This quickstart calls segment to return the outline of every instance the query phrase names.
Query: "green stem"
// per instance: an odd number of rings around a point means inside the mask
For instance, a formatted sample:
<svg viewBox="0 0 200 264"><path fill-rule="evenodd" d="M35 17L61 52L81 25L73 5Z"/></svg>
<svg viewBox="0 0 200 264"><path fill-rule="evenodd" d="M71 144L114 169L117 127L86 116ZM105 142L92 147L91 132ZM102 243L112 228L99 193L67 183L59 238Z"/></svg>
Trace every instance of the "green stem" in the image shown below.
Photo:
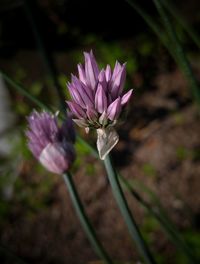
<svg viewBox="0 0 200 264"><path fill-rule="evenodd" d="M190 249L179 234L178 232L166 215L164 214L159 206L155 208L155 205L154 207L142 198L137 191L135 191L129 182L126 180L120 175L118 175L118 176L123 184L137 201L158 221L168 237L181 252L186 256L188 260L191 264L195 264L196 260L192 253Z"/></svg>
<svg viewBox="0 0 200 264"><path fill-rule="evenodd" d="M139 6L135 0L124 0L129 3L130 6L136 10L136 11L144 20L152 30L159 38L163 44L167 49L176 62L182 70L184 74L190 83L192 90L192 94L196 101L200 104L200 98L199 85L194 75L189 62L178 39L176 35L176 33L169 19L168 19L169 24L171 24L170 29L170 31L174 34L170 34L171 36L173 35L173 42L176 38L175 44L178 44L178 46L172 45L162 32L156 22ZM159 1L155 1L153 2L157 2Z"/></svg>
<svg viewBox="0 0 200 264"><path fill-rule="evenodd" d="M165 7L174 17L178 22L180 25L187 33L196 45L199 49L200 47L200 38L198 34L183 18L179 13L171 2L172 1L166 0L162 0L162 2Z"/></svg>
<svg viewBox="0 0 200 264"><path fill-rule="evenodd" d="M162 19L169 36L171 40L172 46L173 46L175 50L176 56L182 69L182 70L189 81L191 85L193 97L195 98L198 104L200 104L200 94L199 85L197 81L191 68L191 66L186 56L182 46L177 36L176 32L172 23L164 9L160 0L153 0L154 3Z"/></svg>
<svg viewBox="0 0 200 264"><path fill-rule="evenodd" d="M51 79L58 96L60 103L61 108L64 112L66 108L66 107L65 103L63 99L62 89L61 89L57 76L58 75L53 58L51 55L50 51L48 51L48 48L43 39L41 30L41 26L38 24L37 19L37 13L36 13L38 8L37 5L37 1L29 0L24 0L24 5L26 14L32 29L37 45L41 55L42 59Z"/></svg>
<svg viewBox="0 0 200 264"><path fill-rule="evenodd" d="M34 103L41 108L48 110L49 110L49 108L39 100L35 97L33 96L28 92L27 92L25 88L24 88L19 84L15 81L11 79L8 75L1 70L0 71L1 76L2 74L3 79L13 87L23 95L29 99Z"/></svg>
<svg viewBox="0 0 200 264"><path fill-rule="evenodd" d="M113 193L113 194L117 202L125 221L127 225L132 238L135 242L138 247L139 251L143 257L146 262L146 263L151 264L156 263L147 246L143 238L130 210L123 192L119 182L117 174L112 165L109 155L108 154L104 161L105 166L112 189Z"/></svg>
<svg viewBox="0 0 200 264"><path fill-rule="evenodd" d="M131 7L135 9L135 10L144 20L154 32L158 35L159 35L160 39L163 39L164 43L166 40L166 38L165 38L161 29L153 19L152 17L145 12L146 11L139 6L141 5L138 5L138 1L132 0L125 0Z"/></svg>
<svg viewBox="0 0 200 264"><path fill-rule="evenodd" d="M143 18L143 19L151 29L159 38L160 40L169 52L174 59L176 59L175 56L173 49L171 49L167 39L165 35L162 31L160 27L148 13L138 5L137 1L133 0L124 0Z"/></svg>
<svg viewBox="0 0 200 264"><path fill-rule="evenodd" d="M110 258L107 254L101 243L98 239L94 229L93 228L85 212L84 208L82 204L75 186L71 175L69 172L63 174L63 178L68 189L71 199L76 211L82 225L90 241L94 248L94 249L101 259L103 259L105 263L110 264L112 264L112 262Z"/></svg>

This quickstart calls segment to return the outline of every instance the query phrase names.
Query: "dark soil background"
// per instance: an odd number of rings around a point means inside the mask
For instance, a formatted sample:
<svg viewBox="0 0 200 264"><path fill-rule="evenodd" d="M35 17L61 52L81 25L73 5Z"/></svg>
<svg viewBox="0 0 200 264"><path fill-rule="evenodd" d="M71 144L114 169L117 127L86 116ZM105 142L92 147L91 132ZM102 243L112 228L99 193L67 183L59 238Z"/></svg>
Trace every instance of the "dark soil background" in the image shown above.
<svg viewBox="0 0 200 264"><path fill-rule="evenodd" d="M67 97L65 83L71 72L76 72L76 64L82 60L82 51L92 48L98 60L103 64L112 63L117 59L127 60L128 67L127 88L134 88L134 94L123 122L117 126L120 137L120 141L113 151L112 155L115 166L125 178L129 180L144 199L154 206L159 202L182 235L199 256L200 242L200 195L200 139L199 107L192 99L190 89L184 76L166 50L137 13L124 1L64 1L44 0L40 1L28 1L38 24L50 61L54 61L62 93ZM18 263L17 256L27 263L64 264L101 263L93 251L79 223L61 177L47 173L33 158L27 149L24 134L26 123L26 117L36 106L14 90L11 86L7 86L11 100L11 110L15 115L15 122L7 134L14 149L7 157L0 155L1 165L1 186L2 192L0 206L0 263ZM0 68L38 98L57 109L59 104L57 96L38 50L30 24L30 18L22 1L10 1L0 0ZM73 176L89 216L106 248L114 260L120 263L142 263L135 246L132 242L115 202L102 164L82 147L78 145L78 158L73 170ZM128 202L145 238L159 263L167 264L188 263L168 238L159 225L135 199L130 193L126 191ZM199 1L174 1L186 21L198 30L200 24ZM177 29L189 54L196 77L200 80L199 50L189 41L181 36L181 30ZM152 1L138 1L153 18L159 19ZM4 176L4 168L9 168L10 185L12 190L8 197L5 193L5 187L8 183ZM83 130L78 130L89 143L95 145L95 133L91 136L85 135ZM17 161L14 174L10 168ZM147 187L157 196L153 199ZM13 138L13 134L18 135L17 143Z"/></svg>

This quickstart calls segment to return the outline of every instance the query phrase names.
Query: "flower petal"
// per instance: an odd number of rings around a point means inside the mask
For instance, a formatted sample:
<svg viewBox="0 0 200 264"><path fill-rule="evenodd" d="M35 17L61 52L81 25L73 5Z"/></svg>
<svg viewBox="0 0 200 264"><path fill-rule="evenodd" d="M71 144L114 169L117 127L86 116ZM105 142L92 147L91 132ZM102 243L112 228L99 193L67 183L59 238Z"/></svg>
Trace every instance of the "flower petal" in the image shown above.
<svg viewBox="0 0 200 264"><path fill-rule="evenodd" d="M85 60L85 71L87 84L94 90L96 89L97 80L99 73L98 65L97 64L93 54L92 51L89 53L84 52Z"/></svg>
<svg viewBox="0 0 200 264"><path fill-rule="evenodd" d="M79 78L83 84L84 83L86 86L86 78L85 71L82 65L80 64L78 64L78 70Z"/></svg>
<svg viewBox="0 0 200 264"><path fill-rule="evenodd" d="M82 118L78 119L73 119L74 122L80 127L87 127L88 125L86 120Z"/></svg>
<svg viewBox="0 0 200 264"><path fill-rule="evenodd" d="M119 96L114 102L110 104L107 110L107 115L110 120L112 120L112 121L117 119L121 111L121 99Z"/></svg>
<svg viewBox="0 0 200 264"><path fill-rule="evenodd" d="M111 69L110 65L107 65L105 72L106 80L108 83L110 81L111 77Z"/></svg>
<svg viewBox="0 0 200 264"><path fill-rule="evenodd" d="M113 72L111 80L112 80L113 82L116 77L121 68L121 64L117 61L116 61Z"/></svg>
<svg viewBox="0 0 200 264"><path fill-rule="evenodd" d="M97 89L95 96L95 106L96 110L100 113L103 113L107 108L107 98L104 90L101 83L99 83Z"/></svg>
<svg viewBox="0 0 200 264"><path fill-rule="evenodd" d="M73 102L67 101L67 103L71 111L76 117L81 118L85 118L86 116L86 114L83 110L77 103Z"/></svg>
<svg viewBox="0 0 200 264"><path fill-rule="evenodd" d="M53 143L55 144L49 143L43 150L40 155L39 158L39 160L45 168L51 172L58 174L61 174L69 169L69 167L73 161L75 157L75 156L72 145L68 143L67 152L63 147L60 143ZM66 153L67 153L67 157L66 154Z"/></svg>
<svg viewBox="0 0 200 264"><path fill-rule="evenodd" d="M68 84L68 88L71 96L77 104L81 106L83 108L85 108L85 102L84 102L80 92L79 91L78 87L74 85L74 83L70 84Z"/></svg>
<svg viewBox="0 0 200 264"><path fill-rule="evenodd" d="M99 72L98 64L97 63L92 50L90 50L90 56L92 64L96 78L98 78Z"/></svg>
<svg viewBox="0 0 200 264"><path fill-rule="evenodd" d="M91 121L96 121L96 120L98 116L97 112L92 108L90 107L88 107L86 113L88 117Z"/></svg>
<svg viewBox="0 0 200 264"><path fill-rule="evenodd" d="M104 72L103 68L99 74L98 79L102 86L105 92L106 92L107 84L106 80L105 71Z"/></svg>
<svg viewBox="0 0 200 264"><path fill-rule="evenodd" d="M106 126L108 122L108 119L106 111L104 111L99 118L99 123L104 126Z"/></svg>
<svg viewBox="0 0 200 264"><path fill-rule="evenodd" d="M111 94L113 99L114 99L120 95L123 89L126 77L126 64L123 64L119 71L118 72L115 76L115 78L112 78L111 89Z"/></svg>
<svg viewBox="0 0 200 264"><path fill-rule="evenodd" d="M131 97L133 90L132 88L131 90L130 90L122 96L121 101L121 105L125 105L129 100Z"/></svg>
<svg viewBox="0 0 200 264"><path fill-rule="evenodd" d="M88 87L81 82L76 76L72 75L72 84L68 86L72 94L73 92L73 97L76 102L77 103L83 108L87 108L87 106L94 106L94 100L93 91Z"/></svg>

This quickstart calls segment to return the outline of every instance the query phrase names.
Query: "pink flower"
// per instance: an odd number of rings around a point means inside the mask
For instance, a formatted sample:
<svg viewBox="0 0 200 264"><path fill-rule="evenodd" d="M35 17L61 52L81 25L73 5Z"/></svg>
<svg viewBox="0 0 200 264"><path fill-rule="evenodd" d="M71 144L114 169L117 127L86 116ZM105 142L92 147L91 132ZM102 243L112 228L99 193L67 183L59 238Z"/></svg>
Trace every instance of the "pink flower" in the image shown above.
<svg viewBox="0 0 200 264"><path fill-rule="evenodd" d="M68 83L68 88L72 98L72 101L67 102L69 107L75 118L74 120L79 126L93 128L104 128L115 123L124 107L131 97L133 90L129 90L127 93L123 94L123 90L126 77L126 64L121 65L119 62L116 62L113 72L112 73L110 65L107 65L106 69L99 70L98 66L92 51L89 53L84 52L85 60L85 64L84 68L81 64L78 64L78 79L76 76L72 75L71 83Z"/></svg>
<svg viewBox="0 0 200 264"><path fill-rule="evenodd" d="M54 173L61 174L69 169L71 165L75 159L75 153L73 145L75 141L75 132L73 126L72 120L69 118L65 121L61 127L58 126L57 117L46 112L39 113L35 111L28 117L28 129L26 133L28 140L28 145L30 149L33 154L41 163L46 169Z"/></svg>
<svg viewBox="0 0 200 264"><path fill-rule="evenodd" d="M99 68L92 51L89 53L84 52L85 61L85 65L78 64L78 77L72 75L71 83L68 83L68 87L72 100L67 102L68 105L74 117L73 121L78 125L85 128L87 133L91 127L97 129L98 138L97 141L97 146L101 160L103 159L116 144L119 138L113 127L116 123L123 109L131 97L133 90L129 90L127 93L123 94L123 90L126 77L126 63L122 64L116 61L116 62L113 72L109 64L105 69L98 70Z"/></svg>

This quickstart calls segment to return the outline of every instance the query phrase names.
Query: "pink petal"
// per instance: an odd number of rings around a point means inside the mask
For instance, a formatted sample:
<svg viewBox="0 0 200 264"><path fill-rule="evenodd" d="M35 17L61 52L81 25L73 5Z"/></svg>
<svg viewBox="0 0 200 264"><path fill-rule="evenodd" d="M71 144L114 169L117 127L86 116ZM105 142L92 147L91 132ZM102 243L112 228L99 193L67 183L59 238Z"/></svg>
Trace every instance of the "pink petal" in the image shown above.
<svg viewBox="0 0 200 264"><path fill-rule="evenodd" d="M126 77L126 64L123 64L123 65L115 76L115 78L112 78L111 89L111 94L113 99L114 99L120 95L123 89Z"/></svg>
<svg viewBox="0 0 200 264"><path fill-rule="evenodd" d="M98 116L97 112L93 109L88 107L87 110L86 115L87 113L88 118L93 121L95 121L96 120Z"/></svg>
<svg viewBox="0 0 200 264"><path fill-rule="evenodd" d="M76 103L80 105L82 108L86 108L88 106L93 106L94 104L93 91L88 87L81 82L77 77L72 75L72 84L68 85L70 91Z"/></svg>
<svg viewBox="0 0 200 264"><path fill-rule="evenodd" d="M90 56L93 67L95 74L96 78L97 78L99 74L99 70L98 65L95 58L92 50L90 50Z"/></svg>
<svg viewBox="0 0 200 264"><path fill-rule="evenodd" d="M81 118L85 118L86 116L85 112L83 110L77 103L73 102L67 101L67 103L71 111L76 117Z"/></svg>
<svg viewBox="0 0 200 264"><path fill-rule="evenodd" d="M120 70L121 68L121 64L117 61L116 61L113 72L111 80L114 81L114 80L116 77L116 76Z"/></svg>
<svg viewBox="0 0 200 264"><path fill-rule="evenodd" d="M114 102L110 104L107 110L107 114L109 119L112 120L112 121L117 119L121 111L121 99L119 96Z"/></svg>
<svg viewBox="0 0 200 264"><path fill-rule="evenodd" d="M108 83L110 81L111 77L111 69L110 65L107 65L105 72L106 80Z"/></svg>
<svg viewBox="0 0 200 264"><path fill-rule="evenodd" d="M130 90L126 93L124 94L121 100L121 105L122 105L126 104L129 100L132 94L133 90L132 88L131 90Z"/></svg>
<svg viewBox="0 0 200 264"><path fill-rule="evenodd" d="M68 87L70 94L74 100L77 104L84 108L85 106L85 104L80 93L79 92L77 88L74 84L69 84Z"/></svg>
<svg viewBox="0 0 200 264"><path fill-rule="evenodd" d="M99 74L98 79L102 86L104 90L105 91L106 91L107 85L105 73L106 72L102 69L100 73Z"/></svg>
<svg viewBox="0 0 200 264"><path fill-rule="evenodd" d="M103 113L107 108L107 98L104 90L101 84L99 82L95 96L95 106L96 110L100 113Z"/></svg>
<svg viewBox="0 0 200 264"><path fill-rule="evenodd" d="M98 66L95 59L93 54L92 51L89 53L84 52L85 60L85 71L87 83L93 90L95 90L98 76L99 75L99 71Z"/></svg>
<svg viewBox="0 0 200 264"><path fill-rule="evenodd" d="M66 154L66 151L63 149L61 144L57 143L54 144L50 143L46 146L46 147L41 153L39 159L39 160L45 168L51 172L58 174L61 174L69 169L69 167L74 159L75 157L72 147L71 148L69 143L68 152L69 156L67 158Z"/></svg>
<svg viewBox="0 0 200 264"><path fill-rule="evenodd" d="M81 81L82 82L86 85L86 77L84 69L82 65L80 64L78 64L78 70L79 78Z"/></svg>

